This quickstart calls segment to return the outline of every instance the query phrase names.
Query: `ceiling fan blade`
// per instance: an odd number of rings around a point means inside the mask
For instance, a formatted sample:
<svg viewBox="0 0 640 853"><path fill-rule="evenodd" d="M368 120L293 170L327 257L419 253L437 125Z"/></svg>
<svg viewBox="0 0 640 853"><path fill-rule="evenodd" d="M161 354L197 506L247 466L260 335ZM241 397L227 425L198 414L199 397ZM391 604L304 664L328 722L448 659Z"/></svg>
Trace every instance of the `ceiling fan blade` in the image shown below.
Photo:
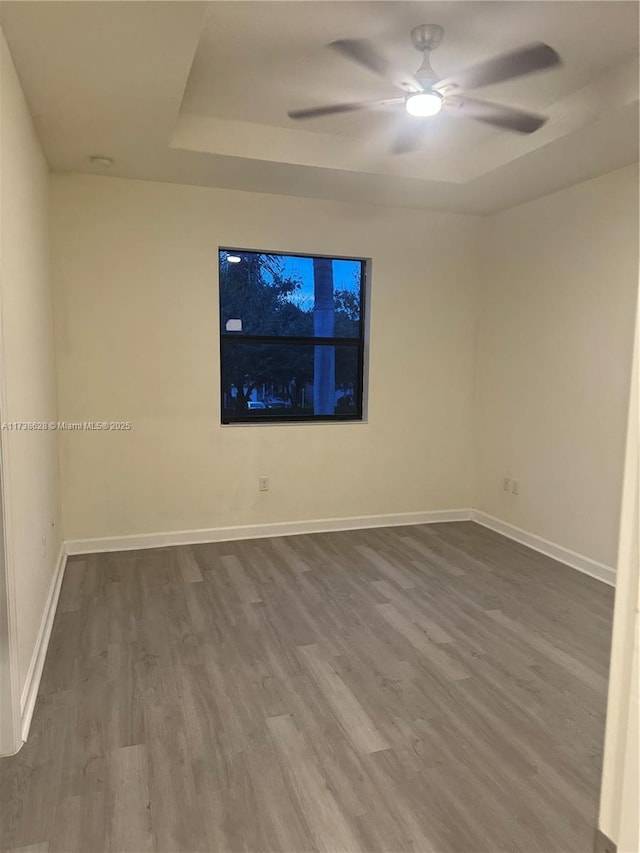
<svg viewBox="0 0 640 853"><path fill-rule="evenodd" d="M521 133L528 134L537 130L547 121L546 117L507 106L470 98L463 97L444 101L443 110L448 114L471 118L505 129Z"/></svg>
<svg viewBox="0 0 640 853"><path fill-rule="evenodd" d="M305 119L348 112L379 107L380 106L390 105L404 102L404 98L400 97L394 98L329 105L320 107L297 110L288 112L288 116L293 119Z"/></svg>
<svg viewBox="0 0 640 853"><path fill-rule="evenodd" d="M388 61L367 39L345 39L332 42L329 46L354 62L389 80L396 86L406 91L415 92L422 92L422 87L413 75L397 71Z"/></svg>
<svg viewBox="0 0 640 853"><path fill-rule="evenodd" d="M355 62L382 76L386 76L389 71L389 64L385 57L381 55L369 41L364 39L344 39L332 42L329 46Z"/></svg>
<svg viewBox="0 0 640 853"><path fill-rule="evenodd" d="M494 58L440 80L434 87L439 90L452 86L465 90L470 90L508 80L540 70L552 67L562 63L559 55L549 46L543 43L538 42Z"/></svg>

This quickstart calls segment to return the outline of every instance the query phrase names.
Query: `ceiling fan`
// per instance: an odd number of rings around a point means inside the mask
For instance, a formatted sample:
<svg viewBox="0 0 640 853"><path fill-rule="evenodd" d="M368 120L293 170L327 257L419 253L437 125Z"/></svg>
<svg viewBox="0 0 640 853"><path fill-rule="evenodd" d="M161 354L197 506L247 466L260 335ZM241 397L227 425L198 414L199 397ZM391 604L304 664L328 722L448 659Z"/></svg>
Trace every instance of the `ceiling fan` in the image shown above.
<svg viewBox="0 0 640 853"><path fill-rule="evenodd" d="M546 117L511 107L467 97L465 91L501 82L561 64L560 56L548 45L537 42L498 56L462 71L441 79L432 68L430 54L441 43L444 32L441 26L434 24L422 24L411 31L412 45L423 54L422 64L414 75L397 72L369 41L362 39L350 39L334 41L329 46L347 58L383 77L403 91L404 95L383 99L345 103L291 111L287 114L293 119L306 119L391 105L403 105L409 115L421 118L433 116L442 111L448 114L471 118L508 130L526 134L534 132L545 123ZM417 145L423 122L415 122L405 128L392 149L395 154L411 150Z"/></svg>

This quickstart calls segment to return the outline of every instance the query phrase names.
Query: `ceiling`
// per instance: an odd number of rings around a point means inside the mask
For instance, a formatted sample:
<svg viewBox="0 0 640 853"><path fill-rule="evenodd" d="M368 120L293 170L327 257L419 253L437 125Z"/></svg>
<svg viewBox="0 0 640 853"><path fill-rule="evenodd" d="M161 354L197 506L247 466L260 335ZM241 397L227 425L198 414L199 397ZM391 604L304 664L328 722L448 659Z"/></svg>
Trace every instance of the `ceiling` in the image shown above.
<svg viewBox="0 0 640 853"><path fill-rule="evenodd" d="M105 172L89 162L91 154L113 157L111 175L311 197L476 213L493 212L638 161L638 3L604 0L481 2L381 2L338 0L183 2L23 2L11 0L2 4L1 21L50 166L58 172ZM393 156L388 147L408 119L401 106L294 122L286 111L335 102L383 98L397 94L389 83L325 47L339 38L369 38L397 67L413 72L422 60L408 39L411 28L421 23L440 23L445 29L444 41L433 55L433 66L441 76L535 40L549 43L563 58L563 66L477 91L477 96L549 115L549 121L536 133L524 136L445 114L426 121L417 151Z"/></svg>

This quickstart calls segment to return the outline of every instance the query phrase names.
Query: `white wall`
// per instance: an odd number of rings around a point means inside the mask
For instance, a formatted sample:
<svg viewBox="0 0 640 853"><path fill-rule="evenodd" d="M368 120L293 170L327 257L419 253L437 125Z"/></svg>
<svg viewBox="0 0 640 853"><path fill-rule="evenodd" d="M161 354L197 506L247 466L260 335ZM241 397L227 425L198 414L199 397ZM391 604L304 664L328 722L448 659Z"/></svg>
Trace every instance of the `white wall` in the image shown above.
<svg viewBox="0 0 640 853"><path fill-rule="evenodd" d="M4 38L0 32L1 67L0 72L0 359L2 366L0 381L1 421L48 421L57 419L53 312L50 265L48 200L49 186L48 169ZM62 538L59 486L57 439L54 431L1 431L7 570L11 575L14 595L10 606L11 626L17 633L19 688L23 690L36 644ZM43 549L42 536L47 538Z"/></svg>
<svg viewBox="0 0 640 853"><path fill-rule="evenodd" d="M475 507L489 515L611 567L615 567L631 361L635 302L638 284L638 166L631 166L493 216L483 222L482 257L483 280L477 360L477 419ZM520 481L520 494L516 497L501 490L504 475Z"/></svg>
<svg viewBox="0 0 640 853"><path fill-rule="evenodd" d="M473 375L477 285L476 218L109 178L54 175L52 185L60 418L64 420L121 420L134 422L131 433L70 432L60 436L65 532L72 539L262 523L468 507L471 498ZM300 252L372 257L371 336L368 423L243 426L220 426L217 255L218 245ZM271 476L270 492L258 493L259 474Z"/></svg>

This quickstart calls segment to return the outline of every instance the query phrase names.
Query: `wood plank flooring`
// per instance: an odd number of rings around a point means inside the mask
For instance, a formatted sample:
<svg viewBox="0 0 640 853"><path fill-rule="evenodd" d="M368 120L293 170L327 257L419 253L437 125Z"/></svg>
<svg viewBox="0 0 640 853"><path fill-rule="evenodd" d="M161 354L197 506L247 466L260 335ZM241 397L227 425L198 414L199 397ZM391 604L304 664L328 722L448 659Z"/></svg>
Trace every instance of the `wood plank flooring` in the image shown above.
<svg viewBox="0 0 640 853"><path fill-rule="evenodd" d="M29 741L16 756L0 760L0 848L27 853L185 851L434 853L589 853L595 826L601 763L613 590L602 584L470 522L301 536L97 555L69 559Z"/></svg>

